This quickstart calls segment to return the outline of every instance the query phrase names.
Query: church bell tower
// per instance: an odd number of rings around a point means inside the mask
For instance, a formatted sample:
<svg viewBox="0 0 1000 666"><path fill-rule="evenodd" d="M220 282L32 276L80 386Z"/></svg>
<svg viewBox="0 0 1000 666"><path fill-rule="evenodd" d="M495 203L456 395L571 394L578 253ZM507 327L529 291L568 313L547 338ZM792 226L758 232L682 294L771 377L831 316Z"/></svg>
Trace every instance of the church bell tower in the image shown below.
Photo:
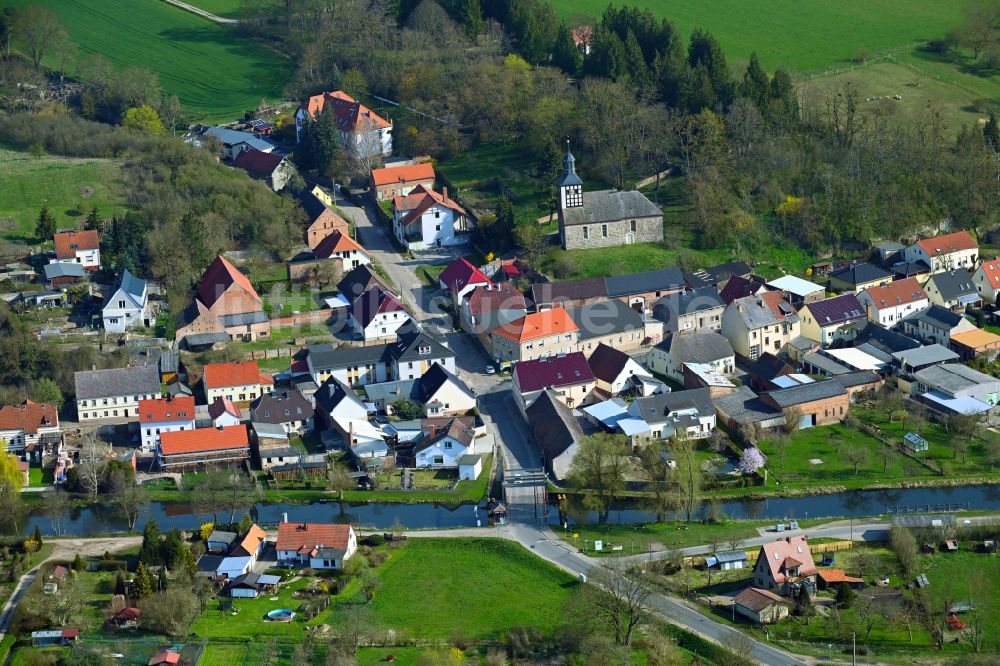
<svg viewBox="0 0 1000 666"><path fill-rule="evenodd" d="M568 140L567 143L567 151L564 160L564 170L557 183L559 188L560 211L570 208L583 207L583 202L582 181L576 173L574 155L569 151Z"/></svg>

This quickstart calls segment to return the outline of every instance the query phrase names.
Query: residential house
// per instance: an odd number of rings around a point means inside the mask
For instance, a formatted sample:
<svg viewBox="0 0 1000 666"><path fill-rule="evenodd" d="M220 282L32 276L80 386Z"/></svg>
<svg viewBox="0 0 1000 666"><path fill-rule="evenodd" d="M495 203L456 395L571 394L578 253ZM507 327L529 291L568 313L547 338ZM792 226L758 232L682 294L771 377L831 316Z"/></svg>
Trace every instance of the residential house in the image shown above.
<svg viewBox="0 0 1000 666"><path fill-rule="evenodd" d="M602 344L624 351L630 351L640 348L647 337L644 318L640 312L619 300L608 300L591 303L567 310L569 316L576 325L576 349L588 354ZM556 312L556 309L543 312Z"/></svg>
<svg viewBox="0 0 1000 666"><path fill-rule="evenodd" d="M101 266L99 231L95 230L67 230L58 232L54 236L55 259L50 260L51 263L73 263L78 264L87 270L98 270Z"/></svg>
<svg viewBox="0 0 1000 666"><path fill-rule="evenodd" d="M161 386L159 373L156 365L75 372L74 376L77 417L80 422L109 418L139 416L139 400L157 398L161 397Z"/></svg>
<svg viewBox="0 0 1000 666"><path fill-rule="evenodd" d="M373 169L370 176L370 185L376 201L392 200L395 196L405 196L418 186L423 186L432 189L436 178L433 166L430 162L420 163L420 164Z"/></svg>
<svg viewBox="0 0 1000 666"><path fill-rule="evenodd" d="M373 287L355 299L349 310L348 322L352 327L356 336L368 341L395 337L400 328L412 320L412 316L403 304L394 294L379 287Z"/></svg>
<svg viewBox="0 0 1000 666"><path fill-rule="evenodd" d="M452 296L452 300L456 305L461 304L466 297L478 287L492 287L492 281L468 261L464 257L460 257L449 264L447 268L439 275L439 284L441 289L449 292Z"/></svg>
<svg viewBox="0 0 1000 666"><path fill-rule="evenodd" d="M542 464L550 476L558 482L566 478L584 435L582 428L561 396L551 389L544 389L526 410L525 415L530 429L542 452Z"/></svg>
<svg viewBox="0 0 1000 666"><path fill-rule="evenodd" d="M932 274L923 287L931 303L957 311L963 311L967 306L980 307L983 300L977 289L968 270L964 269L956 269L954 270Z"/></svg>
<svg viewBox="0 0 1000 666"><path fill-rule="evenodd" d="M344 442L346 448L358 459L383 457L389 454L385 431L369 422L369 409L353 390L336 378L330 378L320 386L314 397L316 406L315 414L317 430L331 431Z"/></svg>
<svg viewBox="0 0 1000 666"><path fill-rule="evenodd" d="M581 25L572 29L572 36L575 46L584 56L589 55L592 49L594 41L594 30L592 26L588 25Z"/></svg>
<svg viewBox="0 0 1000 666"><path fill-rule="evenodd" d="M79 282L87 277L87 270L78 263L60 262L56 261L45 265L43 269L46 282L53 288L61 287Z"/></svg>
<svg viewBox="0 0 1000 666"><path fill-rule="evenodd" d="M240 362L208 364L204 366L202 383L204 387L206 399L210 404L220 396L237 403L249 403L273 390L274 381L271 375L261 372L256 361L244 361Z"/></svg>
<svg viewBox="0 0 1000 666"><path fill-rule="evenodd" d="M389 345L388 351L392 364L392 376L399 380L418 379L437 365L452 373L456 372L455 354L447 345L447 340L443 336L429 333L418 325L411 322L397 330L397 341Z"/></svg>
<svg viewBox="0 0 1000 666"><path fill-rule="evenodd" d="M929 367L913 373L911 387L912 395L924 404L935 411L945 414L988 414L1000 401L1000 380L958 363L947 363Z"/></svg>
<svg viewBox="0 0 1000 666"><path fill-rule="evenodd" d="M721 318L726 305L715 286L698 287L690 291L671 294L660 299L653 305L653 317L664 323L664 333L670 333L709 330L717 332L721 331Z"/></svg>
<svg viewBox="0 0 1000 666"><path fill-rule="evenodd" d="M608 299L608 293L605 278L586 278L584 279L537 283L531 285L531 300L538 312L555 307L569 307L586 305L590 303Z"/></svg>
<svg viewBox="0 0 1000 666"><path fill-rule="evenodd" d="M918 346L914 348L891 353L892 359L898 375L907 375L931 366L946 363L957 362L961 359L958 353L942 345L936 344Z"/></svg>
<svg viewBox="0 0 1000 666"><path fill-rule="evenodd" d="M396 196L393 200L393 228L396 239L408 250L419 251L437 247L445 247L468 243L471 220L469 214L457 203L448 197L447 187L440 194L429 187L420 185L405 196Z"/></svg>
<svg viewBox="0 0 1000 666"><path fill-rule="evenodd" d="M742 261L735 260L706 268L701 268L685 274L685 279L688 289L692 290L710 286L720 290L734 277L749 278L753 273L752 267Z"/></svg>
<svg viewBox="0 0 1000 666"><path fill-rule="evenodd" d="M274 151L274 145L252 133L221 127L211 127L201 134L197 143L204 143L200 137L209 137L218 141L221 146L221 156L227 160L234 160L241 152L253 149L266 153Z"/></svg>
<svg viewBox="0 0 1000 666"><path fill-rule="evenodd" d="M903 319L930 306L928 296L915 278L910 277L891 282L887 284L865 289L858 296L859 303L863 306L868 320L888 328L893 328Z"/></svg>
<svg viewBox="0 0 1000 666"><path fill-rule="evenodd" d="M972 276L972 280L978 292L982 299L990 303L996 304L998 294L1000 294L1000 258L991 259L983 261L976 269Z"/></svg>
<svg viewBox="0 0 1000 666"><path fill-rule="evenodd" d="M193 397L178 396L174 398L169 397L163 398L139 400L139 417L141 444L141 450L145 452L154 452L160 442L161 433L174 431L195 429L196 416L195 411L195 402Z"/></svg>
<svg viewBox="0 0 1000 666"><path fill-rule="evenodd" d="M599 344L590 355L588 362L596 381L596 390L605 398L615 397L634 385L634 378L643 378L647 380L653 380L652 375L632 357L617 348L603 344Z"/></svg>
<svg viewBox="0 0 1000 666"><path fill-rule="evenodd" d="M960 231L920 240L906 248L903 252L903 259L907 262L913 262L924 261L930 268L931 273L954 270L959 268L970 270L974 268L979 256L979 248L977 243L967 231Z"/></svg>
<svg viewBox="0 0 1000 666"><path fill-rule="evenodd" d="M337 285L338 292L344 303L348 305L365 293L376 287L388 292L393 291L382 277L369 265L360 265L346 274Z"/></svg>
<svg viewBox="0 0 1000 666"><path fill-rule="evenodd" d="M263 181L275 192L279 192L284 188L288 181L295 173L295 168L287 157L273 152L265 152L252 147L241 152L233 159L232 166L248 173L252 178Z"/></svg>
<svg viewBox="0 0 1000 666"><path fill-rule="evenodd" d="M786 417L795 416L799 419L799 428L804 429L815 426L827 425L842 421L849 411L850 402L846 389L837 381L827 380L807 383L761 393L759 397L762 403L781 411Z"/></svg>
<svg viewBox="0 0 1000 666"><path fill-rule="evenodd" d="M663 240L663 211L637 190L624 191L614 190L584 191L582 181L576 173L574 156L567 151L564 161L564 170L557 182L559 193L559 234L561 247L567 250L586 248L612 247L636 243L659 242Z"/></svg>
<svg viewBox="0 0 1000 666"><path fill-rule="evenodd" d="M235 542L230 551L231 555L239 557L251 557L253 566L263 551L267 536L264 530L255 523L253 523L247 532Z"/></svg>
<svg viewBox="0 0 1000 666"><path fill-rule="evenodd" d="M161 433L161 439L157 451L157 459L160 469L170 472L183 472L207 467L240 465L249 458L249 437L246 425L236 425L223 428L203 428L191 430L169 431Z"/></svg>
<svg viewBox="0 0 1000 666"><path fill-rule="evenodd" d="M735 354L729 340L710 329L685 333L677 333L669 335L649 352L646 362L652 371L678 382L683 382L683 368L685 364L692 363L708 364L715 370L724 374L732 374L735 370Z"/></svg>
<svg viewBox="0 0 1000 666"><path fill-rule="evenodd" d="M752 583L755 587L782 595L794 596L803 585L811 595L815 590L817 569L805 535L779 539L761 546L753 572Z"/></svg>
<svg viewBox="0 0 1000 666"><path fill-rule="evenodd" d="M523 413L540 394L547 389L551 389L569 408L585 404L592 400L591 395L596 385L596 380L584 354L580 352L573 352L565 355L518 362L514 367L512 379L512 390L516 402Z"/></svg>
<svg viewBox="0 0 1000 666"><path fill-rule="evenodd" d="M302 434L312 428L314 407L311 402L304 397L299 391L289 388L280 388L260 396L250 405L251 421L278 424L288 433Z"/></svg>
<svg viewBox="0 0 1000 666"><path fill-rule="evenodd" d="M925 344L940 344L944 346L950 346L950 340L954 335L974 330L976 326L962 315L939 305L935 304L905 318L900 327L902 333L920 341Z"/></svg>
<svg viewBox="0 0 1000 666"><path fill-rule="evenodd" d="M793 374L796 370L783 359L769 352L765 352L749 367L748 372L751 387L757 392L778 388L775 379Z"/></svg>
<svg viewBox="0 0 1000 666"><path fill-rule="evenodd" d="M323 260L340 260L342 271L349 271L361 266L370 264L372 260L370 255L358 242L342 231L336 229L320 241L313 251L315 258Z"/></svg>
<svg viewBox="0 0 1000 666"><path fill-rule="evenodd" d="M796 307L823 299L825 295L825 288L821 285L790 275L785 275L766 283L768 288L786 293L789 297L789 301Z"/></svg>
<svg viewBox="0 0 1000 666"><path fill-rule="evenodd" d="M972 360L978 357L984 357L991 361L995 359L1000 351L1000 336L982 329L976 328L972 330L952 335L950 341L951 347L960 354L964 360Z"/></svg>
<svg viewBox="0 0 1000 666"><path fill-rule="evenodd" d="M458 468L458 461L464 456L479 453L490 453L490 451L478 451L476 447L477 442L475 429L464 423L459 419L452 419L451 423L445 428L439 430L432 427L427 437L418 440L414 445L415 467L440 468Z"/></svg>
<svg viewBox="0 0 1000 666"><path fill-rule="evenodd" d="M524 361L571 353L577 349L579 328L568 311L561 307L527 314L518 319L493 329L490 333L494 358L499 362L505 364L517 361Z"/></svg>
<svg viewBox="0 0 1000 666"><path fill-rule="evenodd" d="M362 386L373 383L380 383L388 381L392 378L391 364L388 360L388 345L378 345L361 347L333 346L329 344L312 345L307 348L305 371L317 386L331 378L335 378L349 386Z"/></svg>
<svg viewBox="0 0 1000 666"><path fill-rule="evenodd" d="M527 314L527 306L524 296L510 281L474 289L462 303L459 311L462 328L465 332L478 338L491 358L494 356L490 331L495 328L501 327L521 318Z"/></svg>
<svg viewBox="0 0 1000 666"><path fill-rule="evenodd" d="M782 597L767 590L754 587L747 587L734 597L735 612L757 624L772 624L780 621L788 616L791 603Z"/></svg>
<svg viewBox="0 0 1000 666"><path fill-rule="evenodd" d="M753 296L757 296L768 291L765 278L755 275L750 275L745 277L736 275L731 278L720 291L720 296L727 305L738 299Z"/></svg>
<svg viewBox="0 0 1000 666"><path fill-rule="evenodd" d="M642 314L650 311L655 303L662 298L686 290L686 284L682 271L675 266L661 269L617 276L610 276L604 279L608 298L618 300Z"/></svg>
<svg viewBox="0 0 1000 666"><path fill-rule="evenodd" d="M45 445L49 443L58 443L61 439L61 434L57 410L55 405L24 400L21 404L0 406L0 439L5 442L7 452L21 455L28 449Z"/></svg>
<svg viewBox="0 0 1000 666"><path fill-rule="evenodd" d="M931 274L930 266L925 261L919 261L915 262L897 262L889 267L893 274L893 279L896 281L912 277L922 286L929 278Z"/></svg>
<svg viewBox="0 0 1000 666"><path fill-rule="evenodd" d="M716 424L716 413L708 388L695 389L667 392L647 397L637 398L628 406L627 411L631 417L645 421L648 426L651 437L655 439L667 439L675 436L684 439L700 439L709 437Z"/></svg>
<svg viewBox="0 0 1000 666"><path fill-rule="evenodd" d="M304 100L295 114L296 132L296 140L300 140L307 123L316 121L322 113L328 110L332 112L341 141L349 155L362 156L389 156L392 152L392 123L378 115L343 91L338 90L314 95Z"/></svg>
<svg viewBox="0 0 1000 666"><path fill-rule="evenodd" d="M276 545L277 561L282 564L325 570L342 568L345 562L353 556L357 549L357 537L351 525L308 523L292 523L284 522L279 524Z"/></svg>
<svg viewBox="0 0 1000 666"><path fill-rule="evenodd" d="M392 415L392 403L405 399L425 406L425 416L430 417L440 417L453 416L467 413L477 406L475 392L454 374L438 363L434 363L419 379L398 380L379 384L369 384L365 386L367 402L374 404L380 412Z"/></svg>
<svg viewBox="0 0 1000 666"><path fill-rule="evenodd" d="M337 231L346 236L350 236L350 227L347 221L335 210L312 192L303 192L298 196L298 201L306 216L305 240L309 248L314 250L324 238Z"/></svg>
<svg viewBox="0 0 1000 666"><path fill-rule="evenodd" d="M191 348L231 340L250 342L268 338L270 334L270 322L263 309L263 302L245 275L220 254L207 268L198 284L197 293L192 303L182 314L178 323L175 339Z"/></svg>
<svg viewBox="0 0 1000 666"><path fill-rule="evenodd" d="M723 312L721 332L729 341L737 355L753 360L765 352L779 353L792 338L799 337L800 329L799 318L789 303L783 299L780 292L768 292L763 294L738 299L730 303Z"/></svg>
<svg viewBox="0 0 1000 666"><path fill-rule="evenodd" d="M242 416L239 408L229 397L219 396L214 399L208 406L208 413L214 427L221 428L238 425L242 422Z"/></svg>
<svg viewBox="0 0 1000 666"><path fill-rule="evenodd" d="M823 349L836 344L852 341L867 320L865 311L855 294L851 292L842 295L805 304L798 312L801 335L812 340L818 341Z"/></svg>
<svg viewBox="0 0 1000 666"><path fill-rule="evenodd" d="M125 333L127 329L149 326L151 324L148 303L148 291L146 281L138 278L125 268L119 279L115 289L106 299L102 308L102 319L105 330L110 333Z"/></svg>
<svg viewBox="0 0 1000 666"><path fill-rule="evenodd" d="M733 392L713 398L718 419L732 432L737 432L741 427L757 426L764 430L781 426L785 423L785 414L769 404L765 404L760 398L748 385L738 386Z"/></svg>
<svg viewBox="0 0 1000 666"><path fill-rule="evenodd" d="M883 268L864 262L855 264L830 274L829 279L829 290L839 293L849 293L859 294L866 289L887 284L893 280L893 274Z"/></svg>

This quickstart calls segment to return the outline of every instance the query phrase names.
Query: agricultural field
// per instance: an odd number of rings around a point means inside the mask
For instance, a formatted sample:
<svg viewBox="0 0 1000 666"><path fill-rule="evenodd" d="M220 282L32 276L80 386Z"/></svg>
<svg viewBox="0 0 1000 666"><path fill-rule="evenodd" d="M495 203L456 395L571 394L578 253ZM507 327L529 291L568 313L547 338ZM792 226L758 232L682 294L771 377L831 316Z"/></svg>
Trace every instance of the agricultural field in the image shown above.
<svg viewBox="0 0 1000 666"><path fill-rule="evenodd" d="M221 17L228 18L237 18L240 13L241 0L191 0L188 4Z"/></svg>
<svg viewBox="0 0 1000 666"><path fill-rule="evenodd" d="M102 217L125 211L119 162L115 160L86 158L82 159L50 156L35 156L28 153L0 149L0 238L35 243L34 229L40 208L46 204L55 217L58 228L72 227L96 205Z"/></svg>
<svg viewBox="0 0 1000 666"><path fill-rule="evenodd" d="M11 0L14 7L40 3L54 11L68 30L71 39L80 46L80 59L96 52L106 56L119 68L135 65L146 67L158 74L160 86L164 92L177 95L185 112L191 120L206 121L232 119L255 107L264 99L272 102L280 100L293 65L283 54L260 43L234 37L232 29L157 0Z"/></svg>
<svg viewBox="0 0 1000 666"><path fill-rule="evenodd" d="M755 50L764 67L771 69L780 65L799 70L817 69L852 59L863 49L871 53L904 46L915 41L938 38L960 22L963 1L943 2L936 0L844 0L836 3L804 2L794 0L685 0L630 0L627 4L652 11L656 15L671 20L685 37L698 27L706 29L718 39L731 62L746 62ZM556 12L565 18L582 14L599 17L608 3L603 0L552 0Z"/></svg>

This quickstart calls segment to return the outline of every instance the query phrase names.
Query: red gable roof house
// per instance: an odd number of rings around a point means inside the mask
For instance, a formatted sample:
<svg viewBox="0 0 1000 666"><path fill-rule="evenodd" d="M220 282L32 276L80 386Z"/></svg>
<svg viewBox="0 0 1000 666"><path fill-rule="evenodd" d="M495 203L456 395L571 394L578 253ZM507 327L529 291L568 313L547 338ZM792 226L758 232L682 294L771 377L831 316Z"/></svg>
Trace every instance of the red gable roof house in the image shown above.
<svg viewBox="0 0 1000 666"><path fill-rule="evenodd" d="M168 471L181 471L216 465L225 465L240 464L249 457L249 437L246 425L235 425L222 428L206 428L161 433L161 441L157 450L157 461L161 469Z"/></svg>
<svg viewBox="0 0 1000 666"><path fill-rule="evenodd" d="M205 271L197 287L197 294L191 305L182 313L175 337L179 342L191 336L187 342L188 346L231 340L253 341L268 338L270 333L270 322L263 310L262 301L246 276L220 254Z"/></svg>
<svg viewBox="0 0 1000 666"><path fill-rule="evenodd" d="M276 546L277 560L282 563L294 565L309 566L315 569L337 569L357 551L357 536L350 525L305 523L286 523L279 524Z"/></svg>
<svg viewBox="0 0 1000 666"><path fill-rule="evenodd" d="M253 178L265 181L272 190L277 192L284 188L288 180L295 171L285 156L272 152L264 152L252 147L239 153L233 161L231 166L244 170Z"/></svg>
<svg viewBox="0 0 1000 666"><path fill-rule="evenodd" d="M1000 257L983 261L973 274L972 279L976 287L978 292L983 298L991 303L996 303L998 295L1000 292Z"/></svg>
<svg viewBox="0 0 1000 666"><path fill-rule="evenodd" d="M397 240L410 250L418 251L430 248L464 244L468 242L469 220L468 213L457 203L448 197L447 187L440 193L425 185L419 185L404 197L396 196L393 200L393 227Z"/></svg>
<svg viewBox="0 0 1000 666"><path fill-rule="evenodd" d="M466 332L478 336L486 349L493 357L491 330L517 320L526 315L527 306L525 298L512 282L502 282L497 284L477 287L470 293L460 308L461 325Z"/></svg>
<svg viewBox="0 0 1000 666"><path fill-rule="evenodd" d="M342 270L346 273L362 265L367 265L371 263L371 256L358 242L345 233L339 230L335 230L329 235L322 239L313 251L317 259L340 259L342 263Z"/></svg>
<svg viewBox="0 0 1000 666"><path fill-rule="evenodd" d="M488 278L477 268L464 258L458 258L450 264L439 276L439 282L441 289L450 291L455 303L460 304L467 295L479 286L492 286L492 281Z"/></svg>
<svg viewBox="0 0 1000 666"><path fill-rule="evenodd" d="M208 413L215 427L223 427L231 425L238 425L241 421L241 412L238 406L231 400L225 397L220 396L208 405Z"/></svg>
<svg viewBox="0 0 1000 666"><path fill-rule="evenodd" d="M301 133L307 122L315 120L327 109L332 113L346 149L353 154L386 156L392 153L392 123L384 119L342 91L332 91L310 97L303 101L295 115L297 140L301 139Z"/></svg>
<svg viewBox="0 0 1000 666"><path fill-rule="evenodd" d="M391 167L371 170L371 187L375 194L378 201L388 200L398 196L405 196L418 186L423 185L429 188L433 188L436 177L432 163L423 163L415 165Z"/></svg>
<svg viewBox="0 0 1000 666"><path fill-rule="evenodd" d="M242 362L210 364L205 365L202 381L207 399L211 404L217 398L222 397L234 402L244 403L252 401L266 393L270 393L273 388L273 379L270 375L260 372L256 361L246 361Z"/></svg>
<svg viewBox="0 0 1000 666"><path fill-rule="evenodd" d="M99 232L95 230L69 230L56 233L53 238L56 258L49 263L62 262L79 264L87 270L98 270L101 264L100 257Z"/></svg>
<svg viewBox="0 0 1000 666"><path fill-rule="evenodd" d="M978 261L979 249L978 244L967 231L960 231L920 240L905 249L903 255L906 262L924 261L931 269L931 273L953 270L959 268L965 268L971 271Z"/></svg>
<svg viewBox="0 0 1000 666"><path fill-rule="evenodd" d="M815 589L817 570L805 535L787 537L762 545L754 569L752 581L753 586L786 596L794 596L800 585L806 585L811 594Z"/></svg>
<svg viewBox="0 0 1000 666"><path fill-rule="evenodd" d="M154 452L161 439L161 434L168 431L193 430L196 424L195 403L194 398L189 396L179 396L164 398L140 400L138 406L141 436L141 447L144 452Z"/></svg>
<svg viewBox="0 0 1000 666"><path fill-rule="evenodd" d="M413 318L406 308L394 294L376 285L363 293L352 303L349 313L349 322L353 327L357 335L366 341L395 337L399 328Z"/></svg>
<svg viewBox="0 0 1000 666"><path fill-rule="evenodd" d="M546 389L552 389L559 400L571 408L586 404L596 386L596 379L583 352L574 352L566 355L519 362L514 365L512 390L516 401L523 413Z"/></svg>
<svg viewBox="0 0 1000 666"><path fill-rule="evenodd" d="M60 431L57 409L53 405L26 400L19 405L7 405L0 408L0 438L6 441L7 451L18 452L22 451L25 447L38 444L42 436L54 436L58 438Z"/></svg>
<svg viewBox="0 0 1000 666"><path fill-rule="evenodd" d="M585 55L589 55L591 51L594 41L594 31L592 26L588 25L581 25L572 29L572 36L575 46Z"/></svg>

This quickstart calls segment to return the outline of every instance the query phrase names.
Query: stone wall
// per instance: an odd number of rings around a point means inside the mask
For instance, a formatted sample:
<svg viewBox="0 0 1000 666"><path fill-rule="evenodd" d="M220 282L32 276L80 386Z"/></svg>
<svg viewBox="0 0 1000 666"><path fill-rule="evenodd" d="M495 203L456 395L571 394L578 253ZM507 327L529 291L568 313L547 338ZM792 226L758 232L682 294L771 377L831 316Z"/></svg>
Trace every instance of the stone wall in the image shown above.
<svg viewBox="0 0 1000 666"><path fill-rule="evenodd" d="M560 220L561 243L564 249L580 249L613 247L627 244L628 236L631 233L633 243L659 242L663 241L663 221L661 216L656 217L636 218L636 230L633 234L630 230L630 219L594 224L564 226ZM608 234L605 238L602 233L602 227L605 223L608 228ZM587 233L585 238L585 228Z"/></svg>

